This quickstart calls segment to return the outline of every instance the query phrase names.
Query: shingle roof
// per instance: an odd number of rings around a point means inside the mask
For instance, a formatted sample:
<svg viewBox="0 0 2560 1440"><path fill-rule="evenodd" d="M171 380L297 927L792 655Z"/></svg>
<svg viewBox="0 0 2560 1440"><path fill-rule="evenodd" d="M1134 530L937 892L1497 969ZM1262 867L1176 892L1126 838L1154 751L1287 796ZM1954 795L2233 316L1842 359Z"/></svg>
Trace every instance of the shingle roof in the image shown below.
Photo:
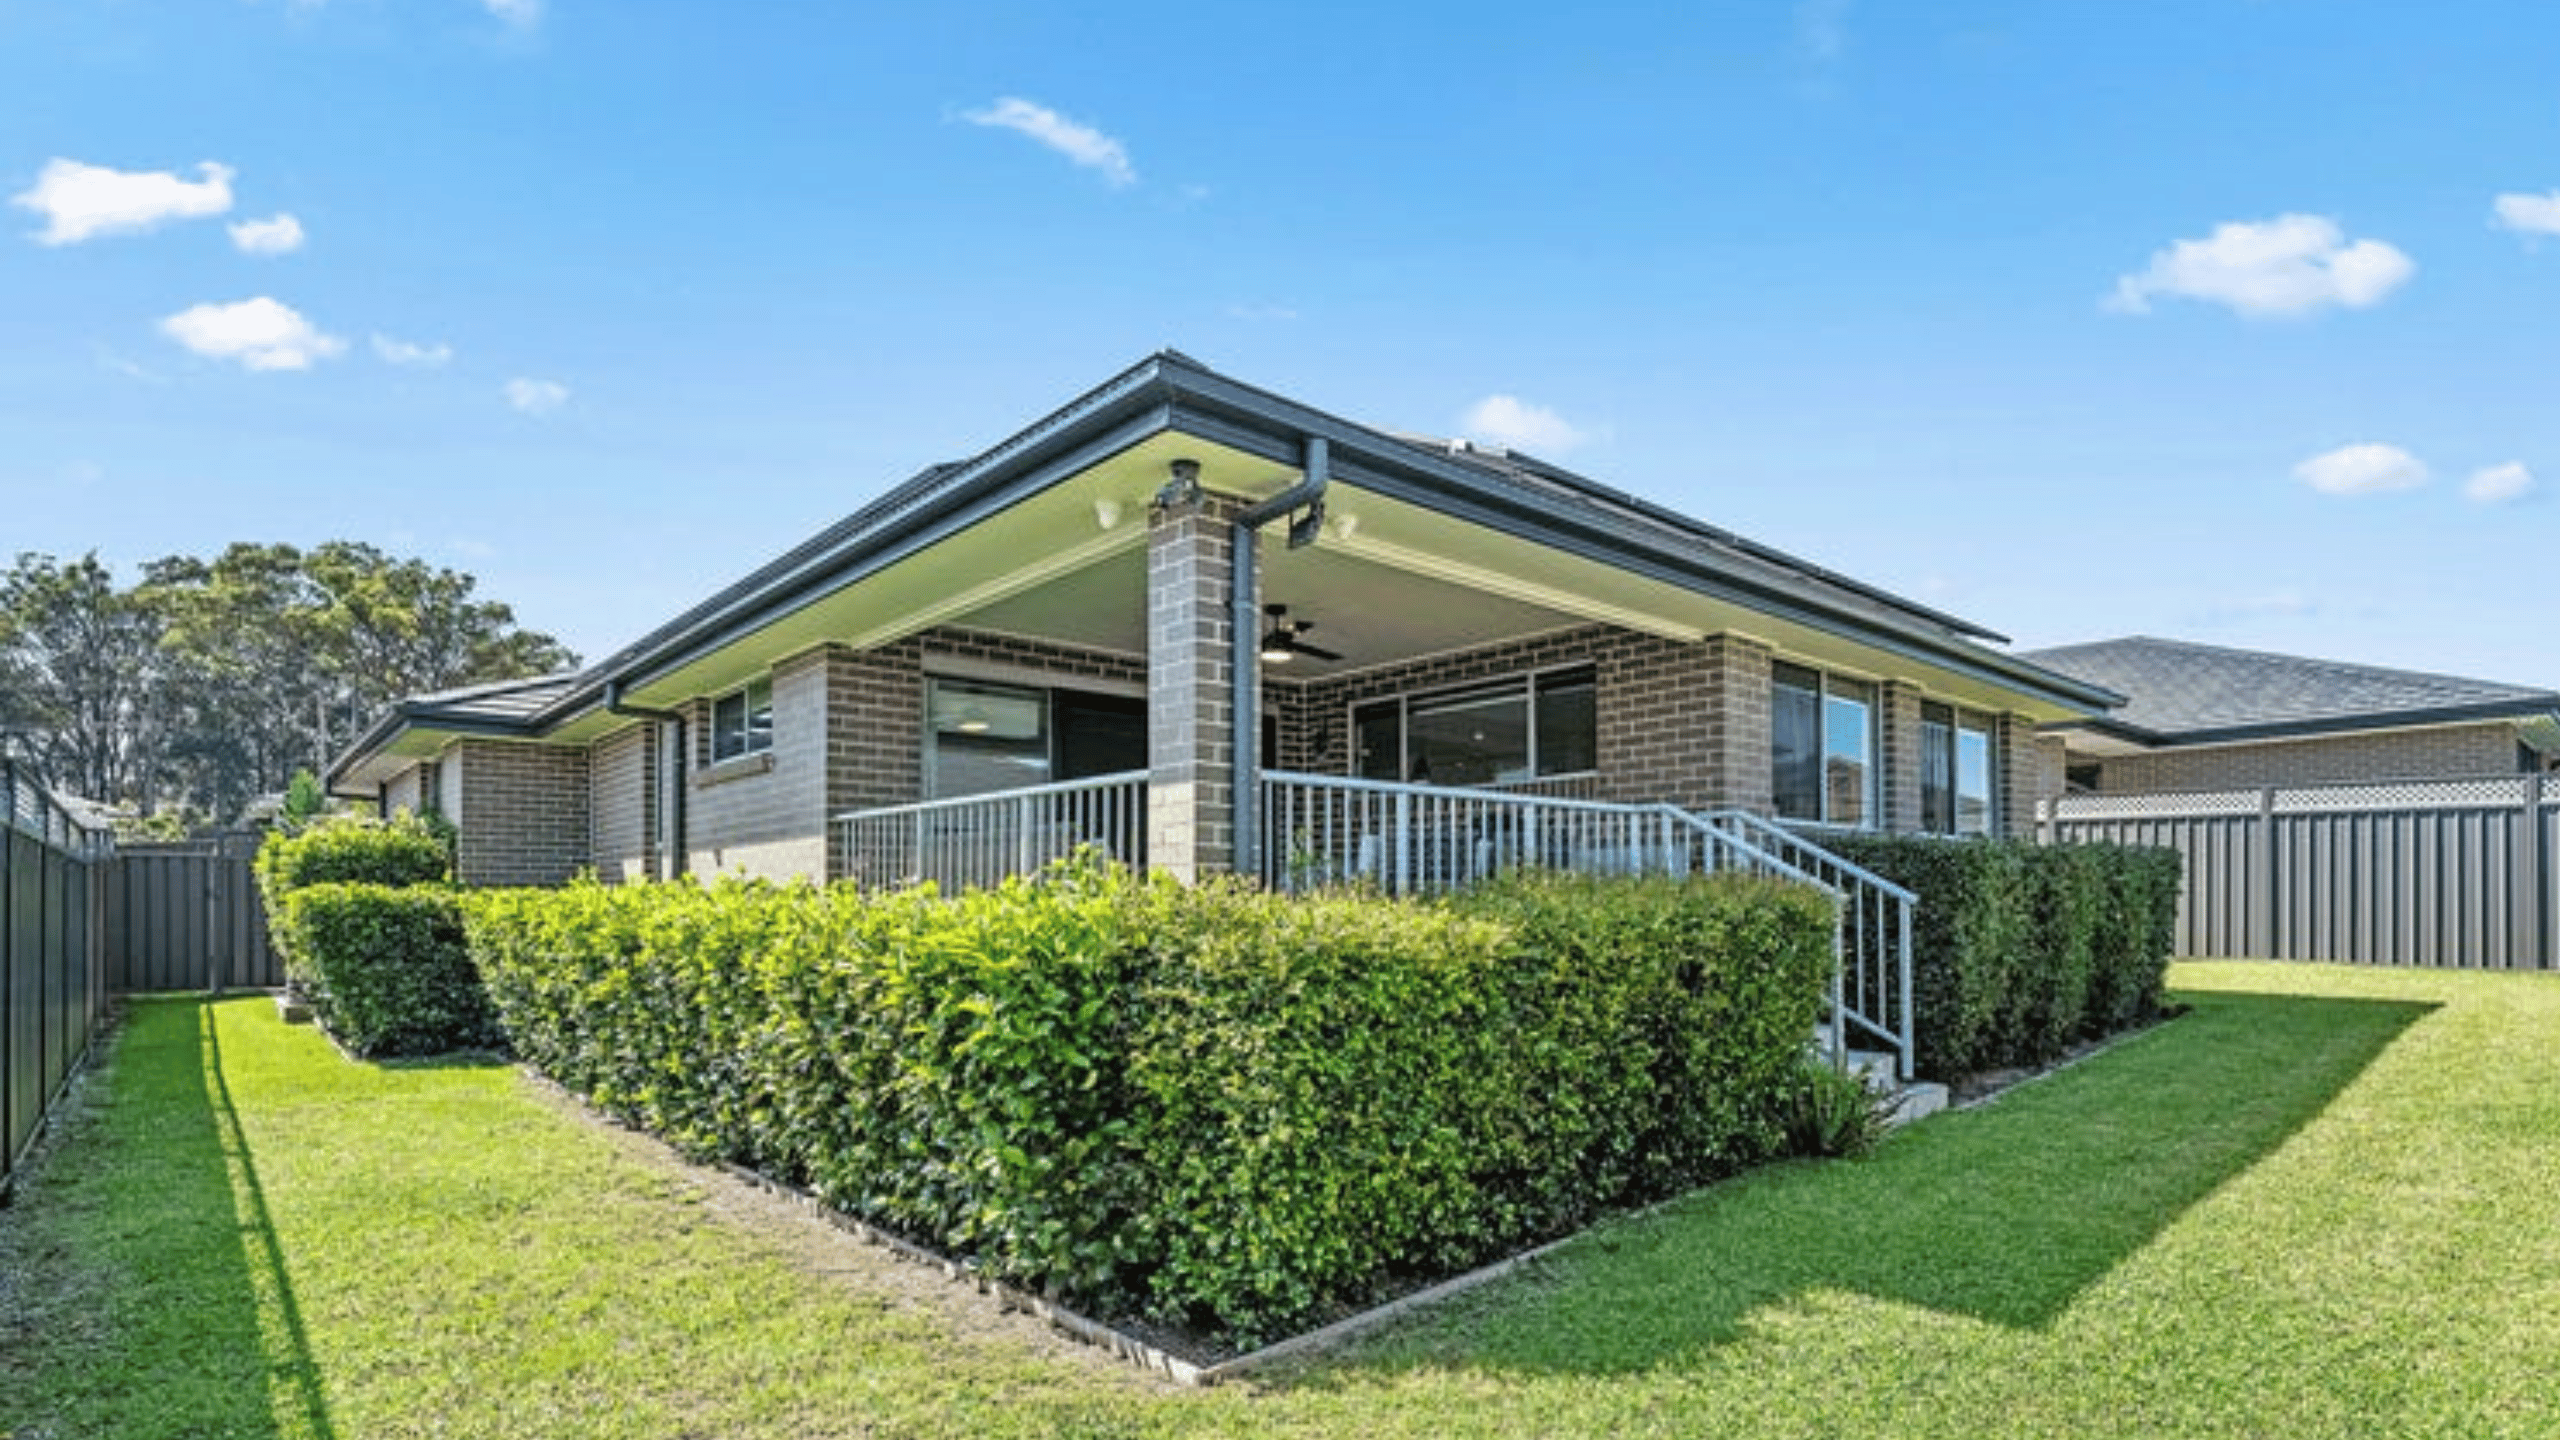
<svg viewBox="0 0 2560 1440"><path fill-rule="evenodd" d="M2560 692L2452 676L2138 636L2017 653L2017 658L2124 694L2128 702L2099 726L2171 742L2321 732L2466 719L2547 715L2560 710Z"/></svg>

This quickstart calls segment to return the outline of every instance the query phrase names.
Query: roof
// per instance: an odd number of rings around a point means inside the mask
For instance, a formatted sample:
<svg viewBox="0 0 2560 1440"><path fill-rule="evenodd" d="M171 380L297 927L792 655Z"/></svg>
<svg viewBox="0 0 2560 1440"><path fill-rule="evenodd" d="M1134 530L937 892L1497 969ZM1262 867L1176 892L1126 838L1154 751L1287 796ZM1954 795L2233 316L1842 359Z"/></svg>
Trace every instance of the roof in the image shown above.
<svg viewBox="0 0 2560 1440"><path fill-rule="evenodd" d="M2062 708L2095 711L2115 703L2112 692L1992 649L1990 631L1524 455L1391 435L1225 377L1174 350L1148 357L977 456L925 468L860 509L578 674L403 701L330 766L331 782L414 723L536 738L615 703L620 694L740 639L782 614L862 580L1145 438L1176 430L1287 466L1299 465L1310 439L1327 441L1334 478L1432 511L1990 680Z"/></svg>
<svg viewBox="0 0 2560 1440"><path fill-rule="evenodd" d="M2018 658L2119 692L2128 698L2120 710L2086 727L2158 744L2197 744L2476 720L2548 718L2560 712L2560 692L2438 674L2136 636L2019 653Z"/></svg>

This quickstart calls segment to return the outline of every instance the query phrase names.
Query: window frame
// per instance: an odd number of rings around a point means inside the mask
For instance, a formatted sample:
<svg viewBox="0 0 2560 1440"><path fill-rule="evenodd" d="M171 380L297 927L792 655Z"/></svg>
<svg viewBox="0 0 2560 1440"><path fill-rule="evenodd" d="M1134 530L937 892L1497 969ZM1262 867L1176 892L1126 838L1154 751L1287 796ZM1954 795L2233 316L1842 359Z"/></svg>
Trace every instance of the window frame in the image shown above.
<svg viewBox="0 0 2560 1440"><path fill-rule="evenodd" d="M1416 703L1512 698L1521 705L1527 746L1527 774L1521 779L1474 782L1449 788L1490 789L1596 777L1601 773L1598 754L1599 706L1598 666L1595 661L1577 660L1472 680L1374 694L1344 702L1345 747L1344 772L1349 778L1381 780L1364 774L1361 734L1363 713L1392 706L1398 751L1394 778L1380 783L1407 783L1414 760L1411 720ZM1572 770L1546 771L1539 700L1551 689L1563 689L1562 677L1584 676L1591 696L1592 718L1591 764ZM1443 781L1427 780L1415 783L1447 784Z"/></svg>
<svg viewBox="0 0 2560 1440"><path fill-rule="evenodd" d="M1883 829L1883 686L1872 677L1838 673L1783 659L1771 662L1768 713L1771 811L1782 821L1854 831L1875 831ZM1786 791L1780 783L1780 690L1810 694L1814 768L1812 795L1819 814L1790 814L1780 806ZM1857 758L1862 771L1857 817L1844 819L1832 816L1831 766L1842 755L1832 749L1834 705L1854 703L1864 708L1863 751Z"/></svg>
<svg viewBox="0 0 2560 1440"><path fill-rule="evenodd" d="M1922 833L1959 838L1989 838L2002 834L1998 725L1996 719L1943 702L1926 702L1921 706L1919 748L1921 802L1919 823ZM1979 824L1968 824L1965 763L1968 738L1979 740L1982 777ZM1938 785L1931 784L1933 771L1941 778Z"/></svg>
<svg viewBox="0 0 2560 1440"><path fill-rule="evenodd" d="M712 765L770 751L774 741L774 716L772 676L768 673L714 697L710 702L707 735L709 743L709 761Z"/></svg>

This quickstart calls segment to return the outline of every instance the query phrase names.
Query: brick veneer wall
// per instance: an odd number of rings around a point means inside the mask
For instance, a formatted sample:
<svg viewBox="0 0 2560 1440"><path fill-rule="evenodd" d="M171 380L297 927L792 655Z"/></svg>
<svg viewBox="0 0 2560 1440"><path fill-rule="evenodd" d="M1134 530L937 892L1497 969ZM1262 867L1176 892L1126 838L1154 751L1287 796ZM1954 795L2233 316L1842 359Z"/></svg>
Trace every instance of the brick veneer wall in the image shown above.
<svg viewBox="0 0 2560 1440"><path fill-rule="evenodd" d="M704 876L739 873L775 880L825 875L829 651L821 647L777 663L771 674L772 742L770 749L713 763L709 697L690 705L687 731L693 765L686 779L685 838L687 868Z"/></svg>
<svg viewBox="0 0 2560 1440"><path fill-rule="evenodd" d="M588 754L584 747L466 740L445 751L442 764L448 795L458 797L460 804L444 811L457 827L457 879L476 885L551 885L564 883L590 863Z"/></svg>
<svg viewBox="0 0 2560 1440"><path fill-rule="evenodd" d="M380 797L381 814L387 817L406 811L414 813L421 809L422 782L421 766L415 765L403 770L382 786Z"/></svg>
<svg viewBox="0 0 2560 1440"><path fill-rule="evenodd" d="M1769 651L1754 642L1724 635L1691 645L1606 626L1587 626L1345 677L1266 687L1280 701L1282 766L1338 775L1354 770L1349 733L1350 707L1377 698L1583 664L1593 666L1598 720L1599 797L1624 801L1668 801L1699 808L1742 804L1765 811L1770 803L1768 704Z"/></svg>
<svg viewBox="0 0 2560 1440"><path fill-rule="evenodd" d="M591 864L599 878L610 884L655 877L655 838L658 826L658 747L655 726L644 722L598 741L589 752Z"/></svg>
<svg viewBox="0 0 2560 1440"><path fill-rule="evenodd" d="M2238 788L2507 774L2519 769L2514 728L2506 723L2486 722L2264 743L2163 750L2149 754L2100 759L2100 792L2134 792Z"/></svg>

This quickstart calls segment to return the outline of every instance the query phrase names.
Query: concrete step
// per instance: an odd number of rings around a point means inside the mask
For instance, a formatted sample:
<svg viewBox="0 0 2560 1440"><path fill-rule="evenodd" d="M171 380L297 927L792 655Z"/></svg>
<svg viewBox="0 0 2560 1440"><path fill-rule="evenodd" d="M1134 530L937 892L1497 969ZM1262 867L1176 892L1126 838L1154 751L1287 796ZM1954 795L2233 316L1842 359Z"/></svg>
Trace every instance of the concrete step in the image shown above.
<svg viewBox="0 0 2560 1440"><path fill-rule="evenodd" d="M1894 1096L1889 1122L1896 1127L1947 1109L1951 1093L1944 1084L1925 1081L1901 1082L1896 1079L1897 1057L1891 1053L1851 1048L1846 1057L1848 1069L1864 1078L1872 1088ZM1832 1058L1830 1029L1819 1025L1808 1051L1816 1059L1827 1064Z"/></svg>

